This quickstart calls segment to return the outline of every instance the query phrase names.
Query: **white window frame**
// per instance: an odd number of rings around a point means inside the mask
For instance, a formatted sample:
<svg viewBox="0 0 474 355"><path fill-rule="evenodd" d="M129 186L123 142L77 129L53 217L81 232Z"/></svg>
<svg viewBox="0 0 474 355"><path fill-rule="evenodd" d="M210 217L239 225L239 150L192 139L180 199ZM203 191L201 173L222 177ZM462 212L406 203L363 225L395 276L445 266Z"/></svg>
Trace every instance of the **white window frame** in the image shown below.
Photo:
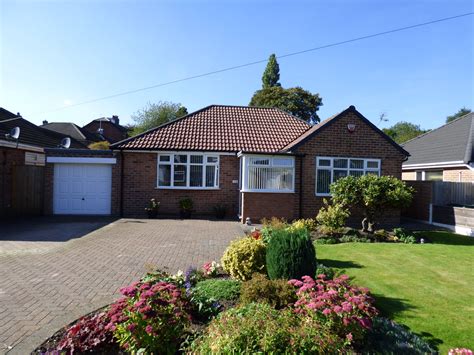
<svg viewBox="0 0 474 355"><path fill-rule="evenodd" d="M157 154L157 165L156 188L159 189L188 190L215 190L219 189L219 177L220 155L216 153L192 152L161 152ZM202 180L203 186L190 186L190 169L192 165L198 165L203 167L202 172ZM174 169L175 165L179 165L186 166L186 186L174 186ZM160 165L166 165L171 166L170 186L159 186L159 169ZM214 186L205 186L206 178L206 166L215 166L214 177ZM186 163L175 163L173 158L177 155L187 155ZM191 155L196 156L203 156L203 164L195 163L191 163ZM160 156L169 156L170 160L167 162L160 162ZM207 160L210 157L217 158L217 161L209 163Z"/></svg>
<svg viewBox="0 0 474 355"><path fill-rule="evenodd" d="M242 179L241 192L247 192L270 193L295 193L295 160L294 156L270 155L246 155L241 155L242 163ZM292 170L292 185L291 189L254 189L248 188L249 182L249 169L250 167L291 168ZM274 163L274 161L281 158L288 159L292 161L292 165L279 165ZM252 163L253 159L269 159L269 164L258 164Z"/></svg>
<svg viewBox="0 0 474 355"><path fill-rule="evenodd" d="M379 177L381 174L381 159L373 158L351 157L326 157L320 156L316 157L315 176L315 195L319 197L329 197L332 195L329 193L317 193L318 179L318 170L330 170L331 174L331 185L334 181L334 170L347 170L347 176L349 176L349 171L362 171L364 176L369 172L376 173ZM338 159L348 159L347 168L334 168L334 160ZM350 159L355 160L364 160L364 168L350 168ZM330 160L330 166L320 166L320 160ZM368 162L378 162L378 168L368 168Z"/></svg>

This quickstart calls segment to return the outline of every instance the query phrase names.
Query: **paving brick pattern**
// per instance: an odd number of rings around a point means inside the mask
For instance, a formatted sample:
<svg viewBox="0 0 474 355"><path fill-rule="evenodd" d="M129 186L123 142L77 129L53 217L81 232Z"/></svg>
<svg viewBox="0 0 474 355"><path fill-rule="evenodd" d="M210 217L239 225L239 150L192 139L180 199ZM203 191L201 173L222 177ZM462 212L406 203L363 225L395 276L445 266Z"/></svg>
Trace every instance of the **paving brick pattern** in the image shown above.
<svg viewBox="0 0 474 355"><path fill-rule="evenodd" d="M149 267L167 268L171 272L185 269L191 265L198 266L209 260L218 260L231 240L242 234L243 230L238 222L198 220L142 220L120 219L80 238L62 242L49 249L38 241L38 248L30 247L30 252L24 253L0 253L0 354L27 354L58 329L83 315L107 304L117 298L119 288L128 284L141 277Z"/></svg>

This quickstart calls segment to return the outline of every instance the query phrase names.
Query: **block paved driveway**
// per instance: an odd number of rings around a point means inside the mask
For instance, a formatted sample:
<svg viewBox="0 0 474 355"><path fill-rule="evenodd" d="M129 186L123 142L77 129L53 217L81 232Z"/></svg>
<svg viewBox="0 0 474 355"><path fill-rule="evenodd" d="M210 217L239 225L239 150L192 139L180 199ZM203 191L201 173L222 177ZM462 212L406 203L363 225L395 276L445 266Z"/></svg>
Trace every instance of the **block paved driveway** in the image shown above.
<svg viewBox="0 0 474 355"><path fill-rule="evenodd" d="M241 224L232 221L186 220L143 220L123 219L115 220L82 218L77 220L34 219L4 226L0 225L0 354L27 354L58 329L83 315L107 304L117 298L119 288L139 279L150 267L166 268L173 273L180 269L184 271L189 265L198 266L209 260L219 260L229 241L244 233Z"/></svg>

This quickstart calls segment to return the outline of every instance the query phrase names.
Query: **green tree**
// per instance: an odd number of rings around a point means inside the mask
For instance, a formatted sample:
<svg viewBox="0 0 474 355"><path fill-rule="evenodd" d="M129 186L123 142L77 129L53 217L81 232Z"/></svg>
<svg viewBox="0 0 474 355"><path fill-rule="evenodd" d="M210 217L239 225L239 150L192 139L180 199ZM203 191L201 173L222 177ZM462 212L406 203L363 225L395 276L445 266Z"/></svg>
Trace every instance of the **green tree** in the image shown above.
<svg viewBox="0 0 474 355"><path fill-rule="evenodd" d="M472 110L465 107L464 107L460 109L456 113L447 117L446 122L447 123L448 123L456 119L472 112Z"/></svg>
<svg viewBox="0 0 474 355"><path fill-rule="evenodd" d="M136 122L131 135L134 136L153 128L181 117L187 114L187 108L179 104L165 101L161 101L157 103L149 103L142 109L132 115L132 119Z"/></svg>
<svg viewBox="0 0 474 355"><path fill-rule="evenodd" d="M397 123L391 127L383 129L383 132L389 136L396 142L400 144L405 142L429 131L421 129L419 125L416 125L412 123L402 121Z"/></svg>
<svg viewBox="0 0 474 355"><path fill-rule="evenodd" d="M110 148L110 143L107 141L98 141L100 142L95 142L88 145L88 148L92 150L109 150Z"/></svg>
<svg viewBox="0 0 474 355"><path fill-rule="evenodd" d="M310 123L316 123L320 121L317 112L322 104L322 100L319 94L313 94L310 92L299 87L285 89L280 86L272 86L256 91L249 104L250 106L263 107L275 107L292 114Z"/></svg>
<svg viewBox="0 0 474 355"><path fill-rule="evenodd" d="M347 208L354 208L362 210L365 218L362 221L362 230L366 232L373 233L376 225L385 210L392 208L400 208L407 207L411 202L413 195L414 189L406 185L403 181L391 176L378 176L371 174L358 177L350 176L340 179L330 187L334 204L339 204Z"/></svg>
<svg viewBox="0 0 474 355"><path fill-rule="evenodd" d="M268 62L262 77L262 87L263 89L271 87L280 86L282 85L279 82L280 77L279 70L279 65L276 58L275 54L271 54L269 58Z"/></svg>

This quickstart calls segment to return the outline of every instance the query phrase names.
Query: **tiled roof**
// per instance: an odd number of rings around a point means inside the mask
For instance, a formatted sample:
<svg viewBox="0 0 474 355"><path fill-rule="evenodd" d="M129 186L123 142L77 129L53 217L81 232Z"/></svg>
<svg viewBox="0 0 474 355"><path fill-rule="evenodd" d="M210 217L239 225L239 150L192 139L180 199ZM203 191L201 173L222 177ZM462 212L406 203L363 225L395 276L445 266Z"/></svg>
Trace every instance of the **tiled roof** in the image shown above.
<svg viewBox="0 0 474 355"><path fill-rule="evenodd" d="M17 143L21 143L46 148L53 148L58 146L63 138L67 137L67 135L62 134L39 127L23 118L14 114L6 109L0 107L0 140L5 140L5 133L9 133L12 128L16 127L20 127L20 136ZM71 136L71 148L85 148L85 146L73 138Z"/></svg>
<svg viewBox="0 0 474 355"><path fill-rule="evenodd" d="M435 129L430 131L411 140L404 143L403 148L407 150L411 155L407 161L403 163L404 166L414 164L444 163L451 162L460 162L467 164L474 162L474 113L470 113Z"/></svg>
<svg viewBox="0 0 474 355"><path fill-rule="evenodd" d="M281 110L274 108L263 108L240 106L226 106L212 105L176 120L153 129L135 137L130 138L112 145L112 148L146 150L192 150L236 152L241 151L250 152L275 153L279 151L312 127L304 121Z"/></svg>

